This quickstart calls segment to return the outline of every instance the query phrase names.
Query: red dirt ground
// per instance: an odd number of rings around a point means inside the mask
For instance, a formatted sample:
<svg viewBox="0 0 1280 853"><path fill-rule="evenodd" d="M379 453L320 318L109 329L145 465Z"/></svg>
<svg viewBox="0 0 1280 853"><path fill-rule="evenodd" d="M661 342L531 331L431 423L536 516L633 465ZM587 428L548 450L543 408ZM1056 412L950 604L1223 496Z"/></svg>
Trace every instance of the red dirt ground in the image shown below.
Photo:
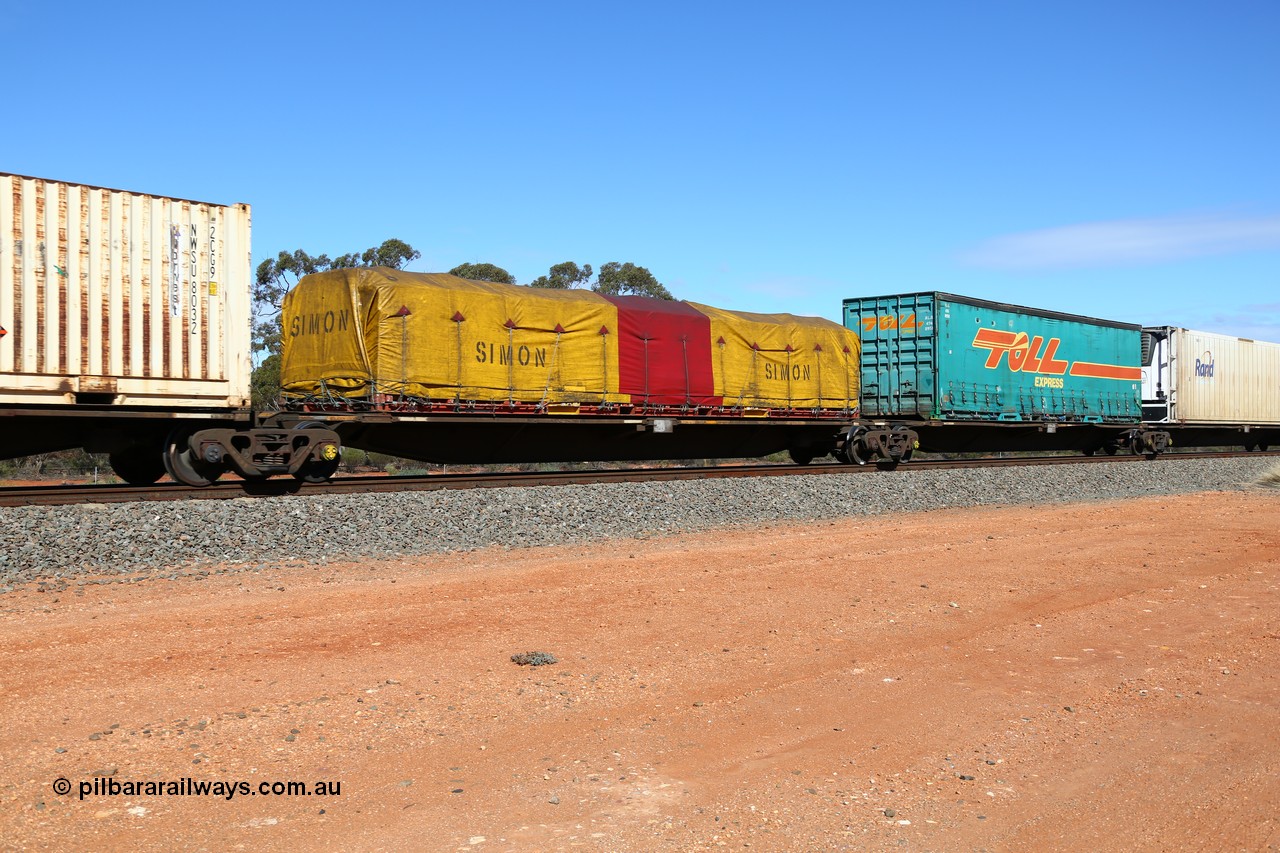
<svg viewBox="0 0 1280 853"><path fill-rule="evenodd" d="M1207 493L1118 503L964 510L558 548L500 550L382 563L293 569L0 596L0 841L14 849L399 850L648 850L732 849L1057 850L1276 849L1280 834L1280 495ZM124 783L192 780L341 782L337 796L78 794L97 775ZM538 649L560 658L553 666L516 666L510 655ZM72 784L66 797L52 789L59 776Z"/></svg>

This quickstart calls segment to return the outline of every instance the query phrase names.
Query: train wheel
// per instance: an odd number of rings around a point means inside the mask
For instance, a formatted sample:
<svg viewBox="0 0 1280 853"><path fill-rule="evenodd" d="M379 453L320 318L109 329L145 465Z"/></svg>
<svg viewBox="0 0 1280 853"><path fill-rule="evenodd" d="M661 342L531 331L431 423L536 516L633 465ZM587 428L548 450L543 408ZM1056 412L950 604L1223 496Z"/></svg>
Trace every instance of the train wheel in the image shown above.
<svg viewBox="0 0 1280 853"><path fill-rule="evenodd" d="M308 460L298 471L294 476L300 481L315 484L327 482L337 471L341 461L341 457L339 448L333 448L334 452L332 459ZM300 422L293 428L298 430L309 429L328 429L325 424L317 422Z"/></svg>
<svg viewBox="0 0 1280 853"><path fill-rule="evenodd" d="M1118 446L1113 443L1109 443L1106 445L1104 445L1104 449L1107 455L1112 456L1116 455L1118 451Z"/></svg>
<svg viewBox="0 0 1280 853"><path fill-rule="evenodd" d="M808 448L790 448L788 452L790 457L795 464L802 466L810 464L814 458L814 454L812 450Z"/></svg>
<svg viewBox="0 0 1280 853"><path fill-rule="evenodd" d="M1096 451L1096 448L1087 448L1082 451L1083 455L1087 457L1091 457L1095 455Z"/></svg>
<svg viewBox="0 0 1280 853"><path fill-rule="evenodd" d="M112 451L109 455L110 464L114 473L127 484L140 486L153 484L166 473L162 449L158 446L132 445Z"/></svg>
<svg viewBox="0 0 1280 853"><path fill-rule="evenodd" d="M190 433L182 429L175 429L168 437L163 455L164 468L174 480L185 485L197 487L210 485L217 480L223 471L221 466L207 462L193 454L189 446Z"/></svg>
<svg viewBox="0 0 1280 853"><path fill-rule="evenodd" d="M845 444L845 452L849 461L853 464L864 466L871 460L873 454L869 453L865 447L862 439L865 429L860 428L850 433Z"/></svg>

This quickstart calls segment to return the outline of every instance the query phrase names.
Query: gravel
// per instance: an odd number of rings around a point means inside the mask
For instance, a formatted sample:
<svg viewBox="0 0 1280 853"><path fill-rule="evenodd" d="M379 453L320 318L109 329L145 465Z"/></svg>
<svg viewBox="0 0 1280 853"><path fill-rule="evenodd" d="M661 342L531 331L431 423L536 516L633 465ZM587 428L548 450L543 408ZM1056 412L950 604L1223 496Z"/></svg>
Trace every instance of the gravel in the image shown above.
<svg viewBox="0 0 1280 853"><path fill-rule="evenodd" d="M450 491L12 508L0 508L0 593L34 581L40 589L59 590L74 584L132 582L148 577L200 576L274 566L379 559L498 546L515 547L590 542L728 527L754 528L779 523L979 505L1038 505L1074 500L1108 500L1212 490L1240 490L1259 480L1275 463L1269 459L1179 460L1166 458L1159 461L915 472L894 472Z"/></svg>

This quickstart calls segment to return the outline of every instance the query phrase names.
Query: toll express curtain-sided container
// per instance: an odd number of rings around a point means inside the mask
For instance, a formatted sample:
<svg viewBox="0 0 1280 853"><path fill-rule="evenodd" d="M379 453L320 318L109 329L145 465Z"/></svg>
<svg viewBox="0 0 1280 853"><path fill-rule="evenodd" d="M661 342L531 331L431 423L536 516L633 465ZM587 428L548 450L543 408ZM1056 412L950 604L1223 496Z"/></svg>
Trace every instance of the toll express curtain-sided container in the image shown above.
<svg viewBox="0 0 1280 853"><path fill-rule="evenodd" d="M1141 341L1140 326L968 298L945 293L928 292L844 300L844 324L862 338L862 410L863 416L1013 422L1045 420L1090 423L1136 423L1141 417Z"/></svg>

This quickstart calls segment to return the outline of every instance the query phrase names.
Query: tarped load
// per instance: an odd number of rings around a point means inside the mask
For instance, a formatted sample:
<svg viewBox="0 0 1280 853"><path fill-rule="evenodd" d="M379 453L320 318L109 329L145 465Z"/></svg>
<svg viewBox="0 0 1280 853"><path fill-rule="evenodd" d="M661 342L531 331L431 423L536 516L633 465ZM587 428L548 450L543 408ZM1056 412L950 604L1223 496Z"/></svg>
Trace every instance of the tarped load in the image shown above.
<svg viewBox="0 0 1280 853"><path fill-rule="evenodd" d="M282 385L285 394L363 397L379 394L437 399L532 402L581 400L622 402L617 390L616 308L592 292L545 290L463 279L445 274L420 274L382 268L340 269L305 277L284 299Z"/></svg>
<svg viewBox="0 0 1280 853"><path fill-rule="evenodd" d="M725 404L759 407L852 409L858 402L860 367L860 344L857 335L837 323L822 318L729 311L695 303L688 304L709 318L716 393L724 398Z"/></svg>
<svg viewBox="0 0 1280 853"><path fill-rule="evenodd" d="M709 318L686 303L635 296L605 296L618 310L619 391L632 401L666 405L719 406L721 401L712 378L710 325Z"/></svg>
<svg viewBox="0 0 1280 853"><path fill-rule="evenodd" d="M291 397L372 398L382 395L440 401L557 404L622 404L709 407L853 409L857 405L858 337L838 324L817 318L736 313L698 305L634 297L605 297L586 290L551 290L468 280L445 274L410 273L386 268L354 268L307 276L286 296L283 308L282 390Z"/></svg>

